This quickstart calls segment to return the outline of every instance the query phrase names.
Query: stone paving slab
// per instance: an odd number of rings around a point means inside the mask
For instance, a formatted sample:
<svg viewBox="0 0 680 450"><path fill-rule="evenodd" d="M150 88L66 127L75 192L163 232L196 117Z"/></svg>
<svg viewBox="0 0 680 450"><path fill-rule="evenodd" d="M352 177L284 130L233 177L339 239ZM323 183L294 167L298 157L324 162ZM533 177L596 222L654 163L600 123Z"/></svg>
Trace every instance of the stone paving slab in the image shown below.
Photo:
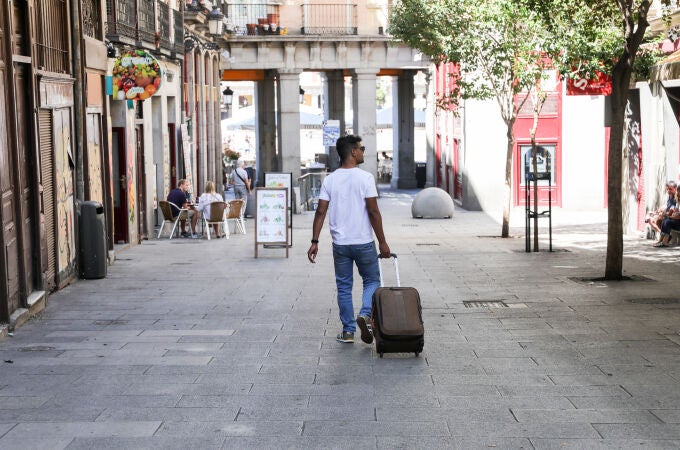
<svg viewBox="0 0 680 450"><path fill-rule="evenodd" d="M334 338L339 329L328 227L323 230L317 264L308 264L306 253L313 213L295 216L294 245L287 259L280 250L261 249L261 258L253 259L253 233L224 240L152 240L119 252L105 279L79 280L49 297L46 311L0 342L0 367L0 448L235 448L471 449L476 448L675 448L680 440L680 335L680 305L639 303L645 299L677 298L677 281L670 275L680 260L680 251L659 252L643 240L626 238L625 273L649 277L646 281L610 282L578 282L569 278L602 277L606 237L601 223L580 224L576 218L560 225L557 213L553 236L556 252L524 253L523 220L513 220L510 239L497 239L501 227L487 214L457 210L453 220L415 220L410 215L410 203L416 192L385 189L379 202L392 251L398 252L403 284L417 287L421 293L426 331L424 352L416 359L412 354L390 354L380 359L372 346L339 344ZM503 300L508 308L465 307L463 300ZM175 270L191 274L191 284L176 277Z"/></svg>
<svg viewBox="0 0 680 450"><path fill-rule="evenodd" d="M209 438L200 436L184 437L152 436L154 437L137 437L133 438L119 437L75 438L64 448L70 450L88 450L95 449L118 450L155 450L159 449L174 450L185 450L189 448L198 448L208 450L220 450L224 447L225 438L220 436Z"/></svg>
<svg viewBox="0 0 680 450"><path fill-rule="evenodd" d="M680 448L680 441L676 440L663 440L659 439L651 440L627 439L608 439L604 440L598 439L531 439L530 442L536 450L581 450L588 449L597 450L620 449L647 448L651 448L661 450L668 450Z"/></svg>

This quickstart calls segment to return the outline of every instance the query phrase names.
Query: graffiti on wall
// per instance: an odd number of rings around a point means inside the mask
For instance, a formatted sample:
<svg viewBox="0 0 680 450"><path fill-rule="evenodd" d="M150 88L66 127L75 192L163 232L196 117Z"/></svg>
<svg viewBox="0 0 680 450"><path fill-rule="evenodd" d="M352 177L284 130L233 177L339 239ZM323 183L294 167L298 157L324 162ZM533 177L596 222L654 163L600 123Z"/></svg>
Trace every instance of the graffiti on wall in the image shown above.
<svg viewBox="0 0 680 450"><path fill-rule="evenodd" d="M89 199L103 203L103 183L102 158L101 147L99 139L100 134L99 119L99 114L88 114L87 120L88 125L87 159L88 165Z"/></svg>
<svg viewBox="0 0 680 450"><path fill-rule="evenodd" d="M75 256L74 227L74 210L73 171L74 162L72 154L69 123L62 123L62 131L56 130L55 135L62 137L55 140L55 150L57 217L58 264L57 269L59 273L63 272L74 262ZM55 122L55 127L59 125Z"/></svg>
<svg viewBox="0 0 680 450"><path fill-rule="evenodd" d="M135 200L136 196L135 191L134 163L135 159L135 150L134 146L135 138L135 131L134 127L128 126L127 129L127 150L126 177L127 183L128 205L128 222L131 227L135 222Z"/></svg>

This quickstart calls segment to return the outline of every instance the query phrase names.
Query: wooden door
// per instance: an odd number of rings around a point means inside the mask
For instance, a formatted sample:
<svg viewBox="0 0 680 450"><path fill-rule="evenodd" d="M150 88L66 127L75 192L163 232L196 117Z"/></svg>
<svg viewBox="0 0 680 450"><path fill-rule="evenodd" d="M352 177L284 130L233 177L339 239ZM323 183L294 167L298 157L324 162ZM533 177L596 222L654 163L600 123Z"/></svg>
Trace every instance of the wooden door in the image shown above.
<svg viewBox="0 0 680 450"><path fill-rule="evenodd" d="M42 235L41 246L45 289L51 292L56 286L56 207L54 139L53 115L52 110L40 109L38 115L38 122L41 169L41 211L42 215L41 220Z"/></svg>
<svg viewBox="0 0 680 450"><path fill-rule="evenodd" d="M31 138L32 120L33 116L30 111L31 75L27 65L21 64L15 64L14 71L15 97L14 114L16 118L18 171L16 184L18 204L16 210L20 228L20 249L22 257L20 263L22 296L26 299L34 288L35 261L39 258L34 258L33 251L40 246L35 242L37 221L34 216L34 163L35 159L34 154L33 139Z"/></svg>
<svg viewBox="0 0 680 450"><path fill-rule="evenodd" d="M13 164L10 149L10 141L11 137L6 123L10 114L8 110L9 106L7 101L2 101L0 105L0 130L0 241L2 252L0 256L0 268L4 269L0 274L2 278L0 282L0 321L8 323L10 313L16 309L19 301L19 293L17 231L17 226L14 213L13 202L15 195L12 180ZM8 91L6 82L7 72L4 58L0 58L0 91L6 100ZM0 10L0 27L4 22L3 17L4 11ZM0 32L0 39L4 46L4 35ZM4 55L4 47L0 46L0 55Z"/></svg>
<svg viewBox="0 0 680 450"><path fill-rule="evenodd" d="M86 193L86 200L92 200L104 204L104 189L103 164L101 136L101 115L97 113L88 113L86 118L87 132L87 143L86 156L87 174L86 185L87 189Z"/></svg>
<svg viewBox="0 0 680 450"><path fill-rule="evenodd" d="M113 189L114 217L114 243L127 243L129 239L128 220L128 211L127 178L126 172L127 168L125 133L125 128L113 128L112 129L112 146L111 153L112 157Z"/></svg>

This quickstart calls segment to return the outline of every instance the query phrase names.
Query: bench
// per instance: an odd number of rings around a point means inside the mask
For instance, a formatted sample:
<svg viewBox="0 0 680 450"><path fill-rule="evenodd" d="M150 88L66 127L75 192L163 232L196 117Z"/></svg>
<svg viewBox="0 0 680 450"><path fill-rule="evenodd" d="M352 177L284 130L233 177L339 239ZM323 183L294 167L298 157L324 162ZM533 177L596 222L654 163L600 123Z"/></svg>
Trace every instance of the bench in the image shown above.
<svg viewBox="0 0 680 450"><path fill-rule="evenodd" d="M680 230L671 230L670 235L669 245L680 245Z"/></svg>

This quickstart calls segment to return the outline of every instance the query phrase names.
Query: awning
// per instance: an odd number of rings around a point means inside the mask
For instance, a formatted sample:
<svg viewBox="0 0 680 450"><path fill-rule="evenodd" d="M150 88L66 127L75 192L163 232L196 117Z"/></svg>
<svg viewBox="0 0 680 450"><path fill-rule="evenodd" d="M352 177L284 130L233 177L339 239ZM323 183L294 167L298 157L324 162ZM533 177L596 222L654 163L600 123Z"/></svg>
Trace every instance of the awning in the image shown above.
<svg viewBox="0 0 680 450"><path fill-rule="evenodd" d="M663 81L676 80L680 79L680 49L670 55L652 68L650 72L650 82Z"/></svg>

